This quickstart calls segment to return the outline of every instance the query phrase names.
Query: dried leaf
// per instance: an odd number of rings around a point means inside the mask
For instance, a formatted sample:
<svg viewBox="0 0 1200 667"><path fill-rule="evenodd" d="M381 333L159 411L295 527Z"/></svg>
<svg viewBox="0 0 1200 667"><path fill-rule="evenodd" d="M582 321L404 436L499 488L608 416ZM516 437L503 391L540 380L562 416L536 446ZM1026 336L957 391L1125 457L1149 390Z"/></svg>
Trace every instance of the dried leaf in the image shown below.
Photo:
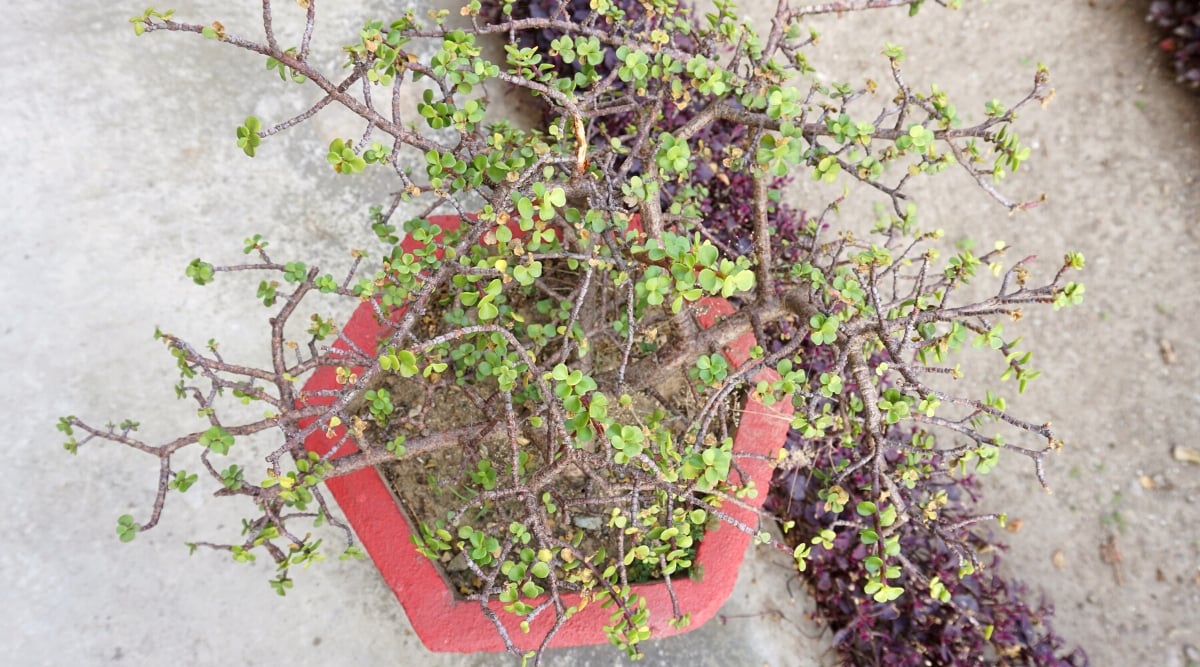
<svg viewBox="0 0 1200 667"><path fill-rule="evenodd" d="M1117 544L1117 539L1115 535L1110 535L1107 541L1100 546L1100 557L1103 562L1112 566L1115 580L1118 586L1123 585L1123 576L1120 565L1122 561L1122 557Z"/></svg>
<svg viewBox="0 0 1200 667"><path fill-rule="evenodd" d="M1173 449L1172 453L1174 460L1190 463L1195 463L1200 464L1200 450L1193 448L1180 445L1176 445Z"/></svg>
<svg viewBox="0 0 1200 667"><path fill-rule="evenodd" d="M1177 360L1176 354L1172 344L1168 339L1160 339L1159 343L1160 347L1160 354L1164 364L1171 365L1175 364Z"/></svg>
<svg viewBox="0 0 1200 667"><path fill-rule="evenodd" d="M1117 539L1115 535L1111 535L1107 541L1100 546L1100 555L1103 562L1107 564L1114 565L1122 563L1122 558L1117 543Z"/></svg>
<svg viewBox="0 0 1200 667"><path fill-rule="evenodd" d="M1012 533L1016 533L1020 531L1023 524L1023 520L1019 518L1015 519L1012 519L1008 521L1005 527L1008 531Z"/></svg>

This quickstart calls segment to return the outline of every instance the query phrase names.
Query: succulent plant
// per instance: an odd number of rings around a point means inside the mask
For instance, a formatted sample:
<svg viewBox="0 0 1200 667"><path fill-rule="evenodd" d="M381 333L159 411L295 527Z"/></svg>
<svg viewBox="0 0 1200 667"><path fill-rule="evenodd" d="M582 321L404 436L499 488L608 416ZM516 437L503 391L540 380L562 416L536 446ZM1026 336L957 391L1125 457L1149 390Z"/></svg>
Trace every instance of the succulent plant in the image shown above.
<svg viewBox="0 0 1200 667"><path fill-rule="evenodd" d="M630 584L643 565L667 574L685 567L694 529L717 520L760 543L791 549L848 661L855 664L963 664L993 654L1001 664L1083 664L1081 652L1057 659L1062 642L1045 626L1048 606L1032 610L978 551L992 541L978 526L1001 515L971 515L972 476L991 470L1002 451L1027 458L1045 486L1044 460L1063 446L1047 424L1008 413L1003 396L947 393L926 378L961 374L956 355L973 345L1004 360L1004 380L1020 392L1039 373L1003 326L1037 304L1059 308L1081 302L1084 286L1065 277L1084 266L1083 255L1069 251L1046 279L1032 280L1032 257L1006 261L1003 241L982 253L939 253L940 230L920 229L905 184L957 167L1009 212L1034 208L1041 199L1011 200L994 186L1031 155L1011 128L1020 111L1050 101L1049 70L1037 65L1028 92L1009 106L991 100L976 125L965 124L944 90L916 88L902 77L903 48L887 44L892 93L818 77L801 51L816 39L803 18L841 5L776 6L774 29L765 41L724 1L697 22L674 0L505 0L490 7L494 23L479 22L483 2L471 0L452 22L448 10L368 22L344 51L349 72L340 81L308 60L316 9L306 2L301 44L285 49L277 40L270 1L263 0L264 43L232 33L220 23L187 23L152 8L131 19L136 34L191 33L261 55L285 80L318 86L328 96L307 112L270 126L251 116L236 131L238 149L253 158L265 139L313 116L334 101L367 124L361 140L334 139L325 158L338 175L391 168L399 184L390 205L375 208L372 228L385 250L377 265L362 255L342 280L300 261L278 262L258 234L244 241L253 264L215 265L195 258L185 274L202 285L229 271L265 274L256 297L271 309L271 368L248 368L225 361L214 342L204 349L159 331L179 366L177 395L195 400L207 427L158 445L139 439L136 421L103 428L69 415L59 421L68 452L107 440L159 459L158 491L147 522L120 516L116 534L125 542L156 526L170 491L184 492L198 476L172 467L175 453L197 451L219 495L250 498L254 508L237 543L193 543L250 563L260 553L276 561L278 593L292 587L290 568L323 559L326 539L292 525L339 528L346 558L364 556L350 527L329 510L325 484L372 466L448 449L472 449L471 456L446 463L473 483L442 519L422 523L418 549L433 560L460 560L483 585L470 596L512 654L530 658L512 635L540 623L533 665L579 609L562 596L614 606L603 631L633 656L651 632L649 611ZM870 234L860 239L831 219L845 193L809 216L785 205L777 194L793 172L891 201ZM793 434L787 449L733 459L726 399L743 395L788 409L770 420ZM343 337L334 321L313 313L308 346L285 339L286 321L317 293L357 304L375 326L373 350ZM743 469L771 460L781 465L771 504L791 543L787 548L762 528ZM487 120L491 83L545 103L544 122L527 129ZM620 535L615 550L586 548L551 529L574 512L607 517ZM415 387L413 404L442 405L457 395L480 413L471 423L428 426L424 409L397 410L401 389ZM246 438L262 431L277 437L260 482L236 464L220 472L209 458L260 446ZM547 492L548 480L580 472L591 481L579 500ZM679 408L655 392L676 375L693 401ZM710 330L698 326L718 294L731 311ZM334 389L296 390L296 379L320 373L337 380ZM396 90L419 83L427 89L407 116ZM229 397L271 406L263 418L250 422ZM481 42L506 35L504 63L490 61ZM511 502L515 514L493 522L476 509ZM742 365L731 369L722 353L748 337ZM996 286L978 301L960 289L978 279ZM689 616L671 593L670 626L684 627ZM857 7L908 5L914 14L921 0L891 0ZM305 444L314 432L334 443L318 452ZM457 224L435 226L430 214L440 210ZM400 383L395 394L373 382L383 377ZM374 100L390 87L391 111Z"/></svg>
<svg viewBox="0 0 1200 667"><path fill-rule="evenodd" d="M815 600L817 617L831 629L836 647L846 664L915 667L932 664L962 666L980 664L981 656L988 656L987 664L1050 667L1082 667L1090 663L1083 649L1064 650L1065 641L1052 628L1053 607L1045 600L1031 605L1026 587L998 572L1004 547L983 530L970 530L965 540L948 540L911 522L901 527L900 547L925 575L924 581L913 581L914 567L902 572L898 584L913 590L928 590L930 595L906 595L887 602L877 602L859 586L846 584L868 578L864 548L842 532L823 549L814 544L802 577ZM858 504L869 501L867 473L859 473L841 487L847 492L841 512L828 511L826 501L818 496L821 471L795 469L778 474L766 507L790 527L788 541L797 546L820 542L835 524L854 519ZM940 517L949 522L971 521L970 504L978 499L979 487L974 477L922 482L925 496L941 498ZM979 569L964 563L960 549L985 554ZM824 452L834 468L840 460L835 452ZM799 449L799 436L793 432L791 447Z"/></svg>

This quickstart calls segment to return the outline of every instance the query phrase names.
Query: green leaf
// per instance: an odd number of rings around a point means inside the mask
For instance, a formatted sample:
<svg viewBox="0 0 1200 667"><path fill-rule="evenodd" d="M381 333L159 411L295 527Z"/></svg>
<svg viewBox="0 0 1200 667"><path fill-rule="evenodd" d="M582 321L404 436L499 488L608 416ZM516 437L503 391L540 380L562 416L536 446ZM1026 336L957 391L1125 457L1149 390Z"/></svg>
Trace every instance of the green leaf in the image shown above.
<svg viewBox="0 0 1200 667"><path fill-rule="evenodd" d="M326 274L317 278L314 283L318 290L323 293L333 293L337 291L338 286L332 275Z"/></svg>
<svg viewBox="0 0 1200 667"><path fill-rule="evenodd" d="M832 343L836 341L839 324L839 318L835 315L828 316L819 313L814 315L810 319L810 325L814 330L811 335L811 339L815 344L819 345Z"/></svg>
<svg viewBox="0 0 1200 667"><path fill-rule="evenodd" d="M237 145L242 148L245 154L250 157L255 157L255 150L261 143L262 138L259 133L261 129L261 123L257 117L253 116L249 116L245 120L243 125L238 127L236 131Z"/></svg>
<svg viewBox="0 0 1200 667"><path fill-rule="evenodd" d="M237 491L242 487L244 477L242 468L237 465L232 465L221 472L222 483L224 487L232 491Z"/></svg>
<svg viewBox="0 0 1200 667"><path fill-rule="evenodd" d="M119 517L116 531L121 542L130 542L134 540L141 528L134 520L133 515L126 514Z"/></svg>
<svg viewBox="0 0 1200 667"><path fill-rule="evenodd" d="M399 366L398 371L402 377L413 377L418 373L418 369L416 357L414 353L408 350L404 350L397 353L397 358L399 362Z"/></svg>
<svg viewBox="0 0 1200 667"><path fill-rule="evenodd" d="M349 140L335 139L331 142L327 156L327 160L336 172L346 175L362 172L365 168L367 161L355 152L352 144Z"/></svg>
<svg viewBox="0 0 1200 667"><path fill-rule="evenodd" d="M749 292L755 285L756 277L753 271L749 269L744 269L733 277L733 282L738 292Z"/></svg>
<svg viewBox="0 0 1200 667"><path fill-rule="evenodd" d="M307 272L307 268L304 262L290 262L285 265L284 278L289 282L296 283L304 280Z"/></svg>
<svg viewBox="0 0 1200 667"><path fill-rule="evenodd" d="M198 474L188 474L185 470L181 470L175 474L175 478L168 483L168 488L182 492L186 492L198 479Z"/></svg>
<svg viewBox="0 0 1200 667"><path fill-rule="evenodd" d="M277 283L273 281L269 282L264 280L260 282L257 292L257 298L261 299L266 307L274 305L277 295Z"/></svg>
<svg viewBox="0 0 1200 667"><path fill-rule="evenodd" d="M898 62L902 61L904 57L904 51L902 47L885 42L885 47L882 53L890 59Z"/></svg>
<svg viewBox="0 0 1200 667"><path fill-rule="evenodd" d="M532 581L527 581L522 586L521 591L526 597L535 598L545 590ZM513 610L517 613L527 613L528 606L524 606L519 607L520 611ZM524 631L528 632L528 628L524 627ZM527 625L527 623L523 623L523 626Z"/></svg>
<svg viewBox="0 0 1200 667"><path fill-rule="evenodd" d="M1075 282L1069 282L1063 289L1055 294L1053 305L1054 310L1069 306L1076 305L1082 302L1085 289L1083 284ZM1082 265L1082 258L1080 262Z"/></svg>
<svg viewBox="0 0 1200 667"><path fill-rule="evenodd" d="M200 445L217 454L226 455L234 443L234 437L219 426L213 426L199 436L199 441Z"/></svg>
<svg viewBox="0 0 1200 667"><path fill-rule="evenodd" d="M210 283L214 280L214 266L197 258L190 262L185 271L185 275L190 278L198 285L204 285Z"/></svg>
<svg viewBox="0 0 1200 667"><path fill-rule="evenodd" d="M516 202L519 215L524 220L531 220L534 214L534 208L531 200L523 197Z"/></svg>

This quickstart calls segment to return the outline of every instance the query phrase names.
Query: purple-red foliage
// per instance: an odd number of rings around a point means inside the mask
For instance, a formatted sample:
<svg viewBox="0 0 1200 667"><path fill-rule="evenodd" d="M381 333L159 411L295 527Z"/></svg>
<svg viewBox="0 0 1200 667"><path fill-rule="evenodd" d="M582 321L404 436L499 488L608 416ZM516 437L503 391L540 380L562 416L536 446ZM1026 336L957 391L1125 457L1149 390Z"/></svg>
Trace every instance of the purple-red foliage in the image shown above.
<svg viewBox="0 0 1200 667"><path fill-rule="evenodd" d="M984 569L959 579L960 557L948 544L914 520L899 526L901 550L926 577L938 577L952 595L950 604L939 603L927 594L928 580L917 580L906 567L893 583L907 591L893 602L877 603L862 588L868 574L862 562L868 554L853 531L842 529L829 550L813 545L803 577L816 602L818 618L831 628L835 645L846 664L859 666L916 667L928 665L991 665L1042 667L1084 667L1090 663L1083 650L1064 651L1064 642L1049 624L1054 609L1043 599L1035 608L1025 601L1027 590L1021 585L997 574L1002 546L977 530L967 535L966 543L979 554ZM841 483L851 496L841 513L826 512L824 502L816 496L821 483L813 476L820 465L777 473L765 508L784 521L796 522L786 536L791 544L810 543L811 537L838 521L854 522L857 503L875 499L862 489L871 489L868 469L857 473ZM973 477L920 481L928 495L945 490L950 502L939 513L949 523L968 518L970 503L976 499L977 484ZM837 453L827 452L831 468L839 459ZM799 436L793 433L788 446L800 446Z"/></svg>
<svg viewBox="0 0 1200 667"><path fill-rule="evenodd" d="M1193 88L1200 88L1200 0L1156 0L1150 4L1147 19L1168 35L1160 41L1160 48L1172 54L1178 80Z"/></svg>
<svg viewBox="0 0 1200 667"><path fill-rule="evenodd" d="M513 4L511 16L505 17L502 12L503 0L482 0L481 16L488 21L495 23L511 20L535 19L570 20L579 23L584 23L593 11L590 6L590 0L520 0ZM580 71L578 61L566 63L556 55L549 55L552 50L552 42L563 34L559 30L540 30L522 31L516 35L519 46L523 48L536 47L546 62L552 63L561 75L570 76ZM624 12L634 28L639 28L646 15L638 0L612 0L613 5ZM614 49L610 47L606 51L605 61L596 67L601 76L608 74L618 64ZM658 26L652 24L644 27L653 28ZM660 21L662 17L657 17L654 22Z"/></svg>

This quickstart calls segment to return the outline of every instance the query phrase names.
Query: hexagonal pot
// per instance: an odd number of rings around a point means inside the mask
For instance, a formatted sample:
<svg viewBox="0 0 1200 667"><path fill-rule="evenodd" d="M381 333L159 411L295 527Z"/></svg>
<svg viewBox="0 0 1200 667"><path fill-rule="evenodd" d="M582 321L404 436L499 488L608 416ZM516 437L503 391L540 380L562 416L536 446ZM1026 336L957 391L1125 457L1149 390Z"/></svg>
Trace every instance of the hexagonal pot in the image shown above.
<svg viewBox="0 0 1200 667"><path fill-rule="evenodd" d="M505 646L493 623L484 616L478 602L458 598L432 560L418 553L409 538L415 531L412 519L400 509L391 489L376 468L368 468L325 482L331 493L386 582L401 603L417 635L429 650L439 652L505 651ZM731 592L752 536L724 523L706 532L698 547L695 560L701 574L699 580L681 577L671 581L682 612L691 614L691 624L681 629L667 624L673 615L671 599L663 582L634 584L635 591L646 600L653 639L669 636L697 628L712 618ZM733 447L735 454L759 456L740 460L739 467L753 479L760 495L745 501L757 510L765 499L772 470L770 459L783 446L793 410L789 400L768 406L750 396L746 402ZM608 643L603 627L615 609L593 602L576 613L556 633L549 646L562 647ZM377 321L370 303L362 303L356 310L341 333L366 353L374 353L385 330ZM538 615L527 634L521 631L519 618L498 608L497 614L508 630L511 640L523 650L537 648L555 620L552 612ZM707 329L721 317L735 311L725 299L709 298L700 302L699 323ZM339 390L334 367L321 367L304 386L304 393ZM749 332L726 346L723 352L736 367L745 363L755 342ZM319 428L306 441L307 449L324 455L344 433L342 426L330 434ZM728 504L723 510L744 524L755 525L758 518L752 510ZM459 226L458 216L434 216L429 221L449 231ZM765 369L752 378L752 382L779 379L773 370ZM579 594L563 594L564 605L578 605ZM347 441L337 456L357 452ZM332 402L331 397L309 399L312 405ZM406 238L401 246L411 251L417 244ZM346 350L346 344L339 340L334 347Z"/></svg>

